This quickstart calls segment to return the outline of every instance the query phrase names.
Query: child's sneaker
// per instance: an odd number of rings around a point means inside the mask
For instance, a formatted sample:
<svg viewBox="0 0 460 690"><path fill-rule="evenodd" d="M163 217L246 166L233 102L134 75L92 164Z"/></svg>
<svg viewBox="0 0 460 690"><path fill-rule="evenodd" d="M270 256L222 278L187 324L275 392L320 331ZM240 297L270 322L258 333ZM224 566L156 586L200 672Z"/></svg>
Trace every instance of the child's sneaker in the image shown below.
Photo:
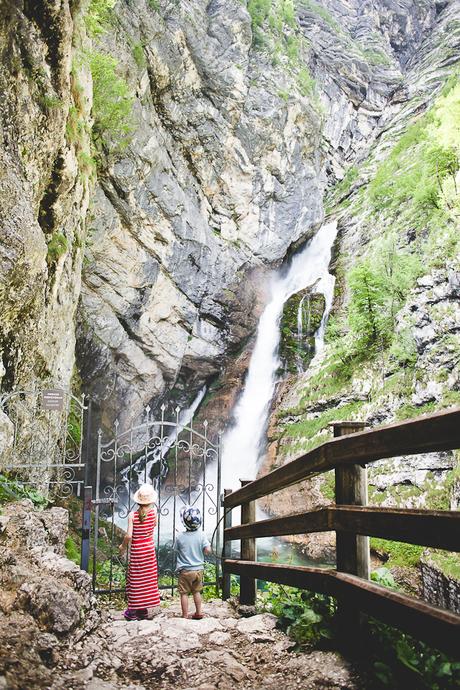
<svg viewBox="0 0 460 690"><path fill-rule="evenodd" d="M135 613L138 621L139 620L144 620L148 619L148 610L146 609L139 609L141 610L136 610Z"/></svg>
<svg viewBox="0 0 460 690"><path fill-rule="evenodd" d="M123 614L124 618L128 621L138 620L138 618L135 611L131 609L127 608L124 612Z"/></svg>

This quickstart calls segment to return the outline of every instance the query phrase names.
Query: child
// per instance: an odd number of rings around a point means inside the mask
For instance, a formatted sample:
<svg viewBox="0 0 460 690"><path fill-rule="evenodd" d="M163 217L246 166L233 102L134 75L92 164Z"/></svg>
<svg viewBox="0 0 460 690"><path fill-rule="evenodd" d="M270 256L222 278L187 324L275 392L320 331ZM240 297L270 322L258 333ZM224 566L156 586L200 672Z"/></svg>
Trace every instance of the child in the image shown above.
<svg viewBox="0 0 460 690"><path fill-rule="evenodd" d="M130 548L127 585L128 607L124 613L125 620L140 620L151 617L152 609L160 607L160 599L158 585L157 563L153 538L153 534L157 521L154 503L158 500L154 487L148 484L142 484L134 496L134 500L139 506L138 510L129 514L128 519L128 530L119 549L121 555L130 542Z"/></svg>
<svg viewBox="0 0 460 690"><path fill-rule="evenodd" d="M203 554L210 554L211 550L209 542L201 529L202 522L200 509L188 506L182 509L180 516L187 532L179 534L176 539L175 550L177 555L178 589L181 601L182 617L197 620L203 619L201 593L202 589L204 561ZM188 597L191 592L195 606L195 613L190 617L188 613Z"/></svg>

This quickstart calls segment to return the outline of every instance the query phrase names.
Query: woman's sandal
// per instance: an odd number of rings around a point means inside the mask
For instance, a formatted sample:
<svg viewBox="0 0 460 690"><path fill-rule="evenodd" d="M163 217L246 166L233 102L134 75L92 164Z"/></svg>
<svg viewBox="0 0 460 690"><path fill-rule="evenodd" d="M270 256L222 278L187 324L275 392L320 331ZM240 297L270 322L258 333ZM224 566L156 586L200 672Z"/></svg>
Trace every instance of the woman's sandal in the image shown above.
<svg viewBox="0 0 460 690"><path fill-rule="evenodd" d="M203 619L203 615L199 615L195 613L189 616L189 618L193 620L199 620Z"/></svg>

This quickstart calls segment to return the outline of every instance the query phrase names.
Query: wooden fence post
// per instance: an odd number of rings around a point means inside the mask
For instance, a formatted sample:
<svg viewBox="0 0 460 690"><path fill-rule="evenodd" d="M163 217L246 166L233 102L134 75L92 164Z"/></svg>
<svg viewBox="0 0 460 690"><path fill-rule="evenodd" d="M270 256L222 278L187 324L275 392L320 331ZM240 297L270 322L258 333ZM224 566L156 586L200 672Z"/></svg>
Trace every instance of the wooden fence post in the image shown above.
<svg viewBox="0 0 460 690"><path fill-rule="evenodd" d="M246 576L240 576L240 604L254 606L256 598L256 579ZM255 538L246 538L241 540L241 560L256 561L256 545ZM243 524L255 522L256 516L256 508L255 501L251 501L241 504L241 524ZM242 487L250 483L252 480L240 480Z"/></svg>
<svg viewBox="0 0 460 690"><path fill-rule="evenodd" d="M336 570L356 575L365 579L370 578L369 538L366 536L336 531ZM336 505L353 505L366 506L368 501L367 469L358 465L348 465L335 468L335 497ZM338 601L338 617L339 635L346 650L352 652L359 647L360 642L361 614L354 606L345 601ZM335 437L351 434L363 430L365 424L361 422L342 422L333 424L333 433Z"/></svg>
<svg viewBox="0 0 460 690"><path fill-rule="evenodd" d="M225 502L225 498L232 493L232 489L224 489L223 495L224 527L223 546L222 555L223 559L231 557L231 540L227 540L225 536L225 529L232 526L232 512L230 508L226 512ZM223 572L222 589L222 599L227 600L231 595L231 574L226 572L223 567L222 572Z"/></svg>

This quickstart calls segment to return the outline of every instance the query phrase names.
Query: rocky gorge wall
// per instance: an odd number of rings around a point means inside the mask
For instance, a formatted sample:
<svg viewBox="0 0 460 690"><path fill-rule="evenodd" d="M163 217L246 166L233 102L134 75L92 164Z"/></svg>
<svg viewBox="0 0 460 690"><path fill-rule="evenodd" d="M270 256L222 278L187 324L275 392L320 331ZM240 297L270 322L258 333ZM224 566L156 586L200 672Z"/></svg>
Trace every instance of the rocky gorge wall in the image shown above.
<svg viewBox="0 0 460 690"><path fill-rule="evenodd" d="M322 361L303 375L289 378L280 388L269 430L269 448L262 472L277 466L331 437L330 423L354 418L374 426L459 404L460 313L458 306L459 257L458 236L458 155L460 140L458 129L450 124L459 106L458 67L460 41L459 4L454 2L442 7L434 27L411 57L402 60L406 73L389 109L381 118L382 130L367 150L363 149L345 177L329 194L326 204L330 214L338 219L339 233L333 269L336 277L335 302L326 336L327 344ZM377 462L369 470L371 505L457 509L459 500L458 453L441 453ZM326 505L333 499L333 476L307 482L298 493L288 492L265 501L265 509L276 514ZM317 557L333 555L333 538L311 536L307 541L306 551ZM370 313L360 306L373 293L369 302L377 315L374 335L366 335ZM443 152L451 150L456 162L447 176L440 174Z"/></svg>
<svg viewBox="0 0 460 690"><path fill-rule="evenodd" d="M74 62L76 52L86 39L77 21L77 8L69 2L18 3L5 1L0 4L0 127L1 131L0 170L0 384L3 392L14 390L32 390L39 386L70 385L75 355L75 317L80 291L86 216L89 201L90 185L82 166L90 150L91 85L88 70L82 67L77 81ZM0 446L2 453L9 448L12 425L0 410ZM78 141L72 138L68 123L76 116L81 123L82 131Z"/></svg>
<svg viewBox="0 0 460 690"><path fill-rule="evenodd" d="M322 156L320 152L320 118L313 103L296 88L295 69L272 65L265 55L252 49L251 18L244 4L236 0L228 2L154 3L142 1L116 3L114 24L101 41L100 50L119 59L118 71L123 74L133 94L133 134L125 151L113 162L108 155L102 163L90 218L90 233L79 320L79 363L87 391L102 405L107 423L119 415L123 424L135 420L152 398L156 404L173 388L188 401L204 382L219 371L222 357L239 346L255 327L260 295L258 284L267 266L281 262L291 244L311 234L322 218Z"/></svg>

